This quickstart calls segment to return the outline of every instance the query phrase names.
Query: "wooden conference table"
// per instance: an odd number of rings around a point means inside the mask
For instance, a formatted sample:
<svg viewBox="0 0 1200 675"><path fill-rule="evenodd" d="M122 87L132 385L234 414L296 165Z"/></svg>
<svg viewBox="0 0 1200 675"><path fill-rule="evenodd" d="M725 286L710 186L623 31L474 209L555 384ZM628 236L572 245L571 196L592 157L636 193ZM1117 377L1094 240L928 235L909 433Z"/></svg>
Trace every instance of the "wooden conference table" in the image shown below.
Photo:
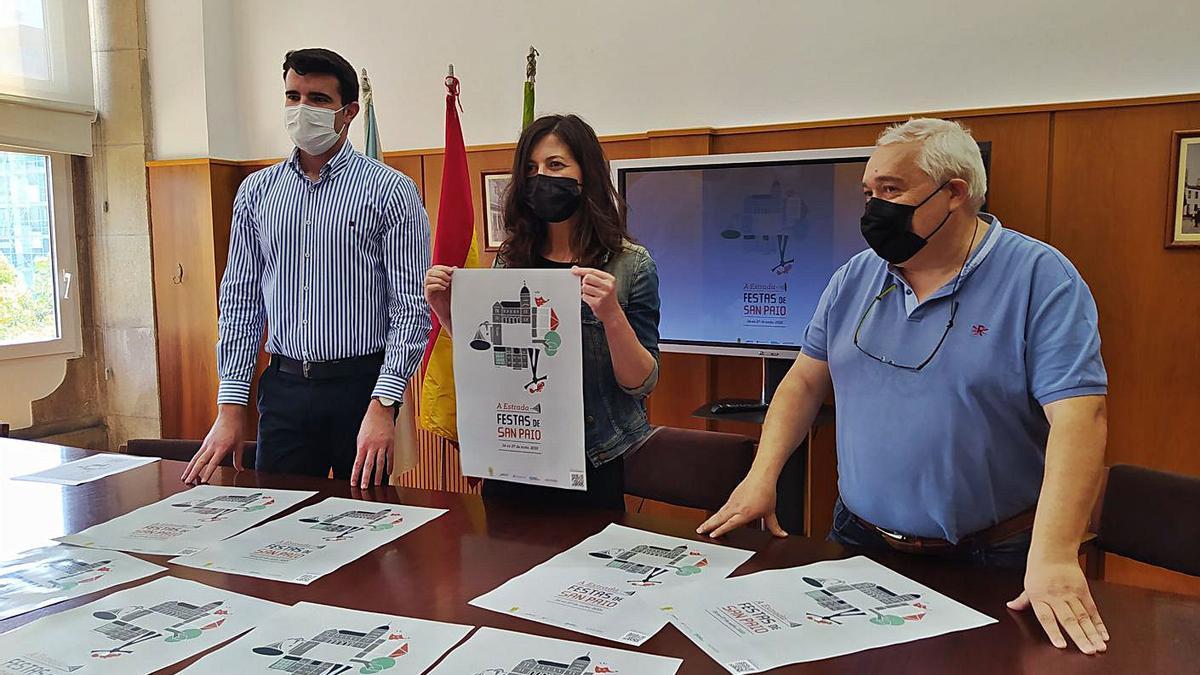
<svg viewBox="0 0 1200 675"><path fill-rule="evenodd" d="M612 522L691 539L696 523L616 512L548 510L537 505L485 504L477 496L389 487L358 490L340 481L222 469L214 477L214 484L320 491L304 505L331 495L449 509L449 513L306 587L169 565L168 574L285 604L308 601L383 613L504 629L620 648L626 646L469 606L467 602L573 545ZM970 673L974 675L1026 673L1069 675L1077 673L1200 673L1200 599L1101 582L1091 587L1112 636L1108 653L1090 657L1073 650L1059 651L1050 645L1031 614L1011 614L1003 604L1021 590L1020 574L895 555L871 556L905 575L1000 620L988 627L773 671L781 673ZM62 534L73 533L186 489L178 480L185 464L165 460L77 487L9 480L15 476L45 469L92 453L72 448L0 438L0 560ZM765 532L743 528L727 536L725 544L757 551L737 574L798 565L851 555L855 551L815 539L793 537L778 541ZM670 624L637 651L683 658L680 675L726 672ZM0 633L43 616L90 602L120 586L0 621ZM166 557L144 556L164 566ZM160 672L175 672L188 662Z"/></svg>

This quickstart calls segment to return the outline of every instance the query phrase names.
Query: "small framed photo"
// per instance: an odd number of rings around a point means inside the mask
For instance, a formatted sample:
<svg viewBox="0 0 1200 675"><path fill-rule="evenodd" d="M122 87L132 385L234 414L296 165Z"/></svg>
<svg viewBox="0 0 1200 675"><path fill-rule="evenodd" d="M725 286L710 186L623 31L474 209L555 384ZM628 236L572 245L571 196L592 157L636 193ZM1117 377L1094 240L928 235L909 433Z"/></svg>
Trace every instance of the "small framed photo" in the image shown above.
<svg viewBox="0 0 1200 675"><path fill-rule="evenodd" d="M504 200L511 181L511 173L484 173L482 177L483 181L483 209L485 224L485 249L490 252L499 250L506 238L504 227L503 214Z"/></svg>
<svg viewBox="0 0 1200 675"><path fill-rule="evenodd" d="M1165 246L1169 248L1200 247L1200 129L1183 131L1174 131L1173 136L1171 174L1173 178L1168 218Z"/></svg>

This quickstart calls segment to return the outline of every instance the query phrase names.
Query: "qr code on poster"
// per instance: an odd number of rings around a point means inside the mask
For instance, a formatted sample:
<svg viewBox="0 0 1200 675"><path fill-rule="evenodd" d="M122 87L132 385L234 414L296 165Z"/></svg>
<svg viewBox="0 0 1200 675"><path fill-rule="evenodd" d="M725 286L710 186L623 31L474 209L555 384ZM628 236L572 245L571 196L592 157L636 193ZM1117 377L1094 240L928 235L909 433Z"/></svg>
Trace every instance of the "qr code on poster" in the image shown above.
<svg viewBox="0 0 1200 675"><path fill-rule="evenodd" d="M745 660L733 662L728 664L730 669L734 672L739 673L751 673L757 671L756 667L750 662Z"/></svg>
<svg viewBox="0 0 1200 675"><path fill-rule="evenodd" d="M583 488L586 486L585 479L585 472L571 472L570 477L571 483L571 487L576 488Z"/></svg>
<svg viewBox="0 0 1200 675"><path fill-rule="evenodd" d="M622 642L630 643L635 645L639 645L643 642L647 640L647 635L634 631L629 631L620 638Z"/></svg>

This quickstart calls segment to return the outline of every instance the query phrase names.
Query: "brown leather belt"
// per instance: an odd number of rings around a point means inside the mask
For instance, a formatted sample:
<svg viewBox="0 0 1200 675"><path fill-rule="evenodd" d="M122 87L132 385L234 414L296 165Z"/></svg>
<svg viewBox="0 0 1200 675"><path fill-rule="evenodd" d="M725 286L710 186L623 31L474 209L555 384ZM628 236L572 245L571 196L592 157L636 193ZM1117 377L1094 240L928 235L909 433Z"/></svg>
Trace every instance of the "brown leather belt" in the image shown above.
<svg viewBox="0 0 1200 675"><path fill-rule="evenodd" d="M1036 509L1030 509L982 531L964 537L956 544L943 539L920 537L898 533L876 525L854 514L851 514L858 523L878 534L892 548L900 552L934 555L951 553L962 550L989 546L1008 539L1032 528Z"/></svg>

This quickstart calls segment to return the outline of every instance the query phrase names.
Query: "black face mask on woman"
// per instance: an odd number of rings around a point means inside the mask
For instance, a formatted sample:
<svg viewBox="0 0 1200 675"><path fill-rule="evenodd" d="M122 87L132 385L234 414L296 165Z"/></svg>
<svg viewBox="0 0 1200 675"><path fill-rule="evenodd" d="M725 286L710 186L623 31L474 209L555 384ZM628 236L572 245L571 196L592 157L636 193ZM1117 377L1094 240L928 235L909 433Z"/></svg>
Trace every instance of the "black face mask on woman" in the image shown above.
<svg viewBox="0 0 1200 675"><path fill-rule="evenodd" d="M871 248L882 258L892 264L900 264L910 259L924 247L929 240L944 226L950 215L949 211L936 228L926 237L922 237L913 231L912 222L915 211L927 202L947 185L947 181L919 203L915 205L896 203L873 197L867 201L864 213L860 220L860 226L864 238Z"/></svg>
<svg viewBox="0 0 1200 675"><path fill-rule="evenodd" d="M524 202L538 218L548 223L555 223L564 221L571 217L578 209L582 200L582 187L574 178L537 174L528 178L524 196Z"/></svg>

